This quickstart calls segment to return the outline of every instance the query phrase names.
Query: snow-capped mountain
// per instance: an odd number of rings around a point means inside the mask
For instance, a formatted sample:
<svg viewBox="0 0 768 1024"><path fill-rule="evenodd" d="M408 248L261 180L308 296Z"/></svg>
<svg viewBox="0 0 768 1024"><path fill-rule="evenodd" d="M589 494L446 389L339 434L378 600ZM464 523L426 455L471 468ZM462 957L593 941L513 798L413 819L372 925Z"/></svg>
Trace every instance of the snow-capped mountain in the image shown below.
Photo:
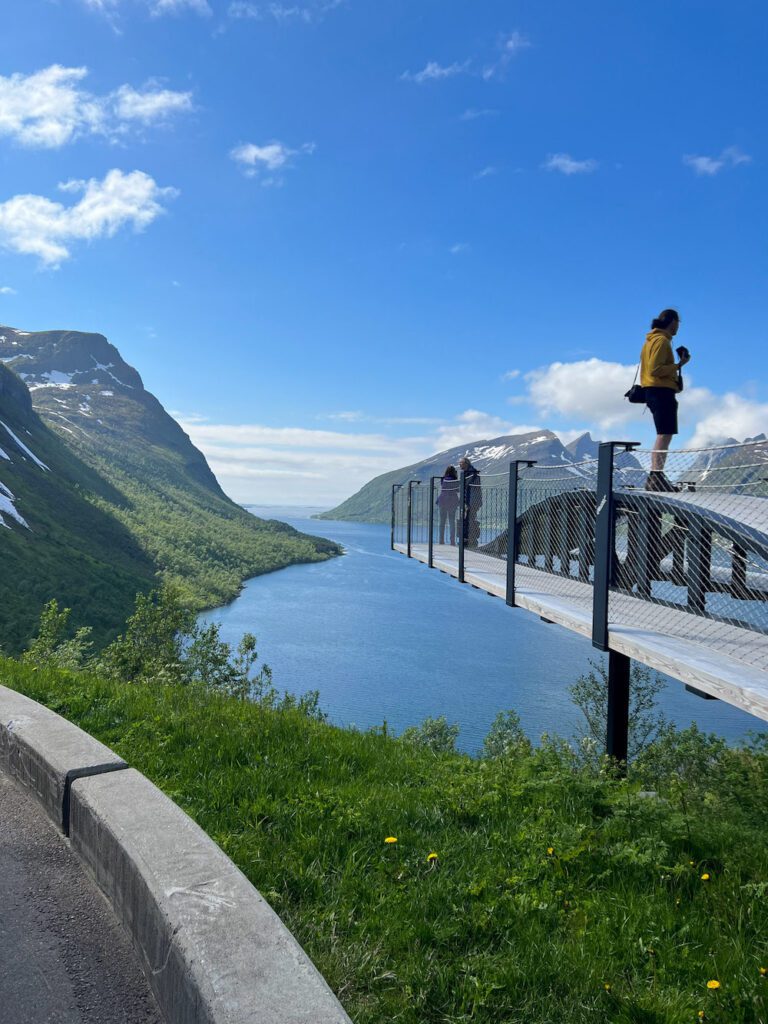
<svg viewBox="0 0 768 1024"><path fill-rule="evenodd" d="M508 435L461 445L436 454L419 463L392 471L375 478L336 508L317 517L368 522L388 522L390 517L391 486L409 479L428 481L431 476L441 475L449 464L458 468L459 459L466 456L486 479L497 474L501 476L507 474L510 461L529 458L540 466L559 465L572 468L575 473L582 472L577 467L582 461L596 459L598 443L586 432L566 447L552 431L542 430L518 435ZM594 473L594 467L590 466L585 472Z"/></svg>

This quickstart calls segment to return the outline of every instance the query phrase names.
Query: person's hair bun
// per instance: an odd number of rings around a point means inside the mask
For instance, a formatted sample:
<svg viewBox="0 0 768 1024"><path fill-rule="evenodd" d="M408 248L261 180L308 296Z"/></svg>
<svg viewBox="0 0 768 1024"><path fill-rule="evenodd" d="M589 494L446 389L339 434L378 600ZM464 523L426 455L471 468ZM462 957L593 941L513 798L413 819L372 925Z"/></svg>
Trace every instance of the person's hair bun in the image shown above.
<svg viewBox="0 0 768 1024"><path fill-rule="evenodd" d="M653 319L651 323L651 329L665 329L675 322L680 321L679 313L675 310L670 308L662 311L657 318Z"/></svg>

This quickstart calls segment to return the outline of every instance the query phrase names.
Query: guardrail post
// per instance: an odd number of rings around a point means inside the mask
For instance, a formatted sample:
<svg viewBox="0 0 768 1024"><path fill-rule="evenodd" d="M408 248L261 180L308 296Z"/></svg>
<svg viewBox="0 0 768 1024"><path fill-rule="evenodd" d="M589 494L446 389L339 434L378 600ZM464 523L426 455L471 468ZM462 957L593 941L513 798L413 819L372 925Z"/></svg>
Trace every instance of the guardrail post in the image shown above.
<svg viewBox="0 0 768 1024"><path fill-rule="evenodd" d="M608 651L608 685L606 753L617 761L626 765L628 754L629 703L630 683L630 660L628 656L615 651Z"/></svg>
<svg viewBox="0 0 768 1024"><path fill-rule="evenodd" d="M428 565L431 569L433 565L434 531L435 488L435 483L436 479L441 479L431 475L430 479L429 500L430 501L429 516L428 556Z"/></svg>
<svg viewBox="0 0 768 1024"><path fill-rule="evenodd" d="M464 470L460 470L459 481L460 494L459 521L458 525L460 531L459 535L458 558L458 578L460 582L464 582L465 574L464 566L465 562L465 534L467 510L466 505L467 498L466 487L466 474Z"/></svg>
<svg viewBox="0 0 768 1024"><path fill-rule="evenodd" d="M639 442L622 442L610 441L599 444L596 502L592 640L593 646L603 651L608 651L608 616L609 592L613 576L615 557L615 515L613 489L613 465L615 447L629 451L639 446Z"/></svg>
<svg viewBox="0 0 768 1024"><path fill-rule="evenodd" d="M706 609L706 595L711 584L710 580L712 543L711 534L704 524L697 522L689 525L688 539L689 547L687 561L688 581L688 609L695 614L703 614Z"/></svg>
<svg viewBox="0 0 768 1024"><path fill-rule="evenodd" d="M511 607L515 607L515 584L516 564L519 551L519 533L517 525L519 466L523 465L529 468L535 465L536 461L524 460L513 460L509 466L508 522L507 535L507 565L506 588L506 604Z"/></svg>
<svg viewBox="0 0 768 1024"><path fill-rule="evenodd" d="M420 481L416 480L409 480L407 490L407 530L406 539L407 557L411 558L412 536L412 489L414 485L420 485Z"/></svg>
<svg viewBox="0 0 768 1024"><path fill-rule="evenodd" d="M396 510L395 497L397 492L403 485L399 483L392 484L391 507L390 540L390 549L394 550L394 542L396 519Z"/></svg>

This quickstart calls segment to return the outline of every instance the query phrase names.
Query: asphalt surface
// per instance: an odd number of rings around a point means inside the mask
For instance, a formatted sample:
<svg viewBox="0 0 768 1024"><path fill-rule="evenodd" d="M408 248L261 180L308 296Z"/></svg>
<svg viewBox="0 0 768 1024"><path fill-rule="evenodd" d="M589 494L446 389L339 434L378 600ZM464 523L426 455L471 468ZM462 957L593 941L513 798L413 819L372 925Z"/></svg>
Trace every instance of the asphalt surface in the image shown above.
<svg viewBox="0 0 768 1024"><path fill-rule="evenodd" d="M85 874L76 855L36 802L0 773L0 1024L163 1024L164 1018L159 1010L130 943L101 893Z"/></svg>

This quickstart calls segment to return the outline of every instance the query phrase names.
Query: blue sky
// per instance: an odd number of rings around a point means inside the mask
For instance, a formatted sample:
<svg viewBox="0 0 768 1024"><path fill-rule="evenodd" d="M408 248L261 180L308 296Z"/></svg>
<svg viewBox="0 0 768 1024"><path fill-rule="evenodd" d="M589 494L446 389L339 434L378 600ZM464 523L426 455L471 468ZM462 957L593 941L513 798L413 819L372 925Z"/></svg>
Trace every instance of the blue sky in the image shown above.
<svg viewBox="0 0 768 1024"><path fill-rule="evenodd" d="M583 2L362 0L5 0L0 45L0 321L27 330L63 327L104 332L202 447L227 491L241 501L330 503L345 497L372 476L456 443L531 427L649 440L648 420L622 401L650 318L664 306L677 305L684 319L680 338L694 353L682 406L683 444L768 430L766 258L765 5L757 2L587 0Z"/></svg>

